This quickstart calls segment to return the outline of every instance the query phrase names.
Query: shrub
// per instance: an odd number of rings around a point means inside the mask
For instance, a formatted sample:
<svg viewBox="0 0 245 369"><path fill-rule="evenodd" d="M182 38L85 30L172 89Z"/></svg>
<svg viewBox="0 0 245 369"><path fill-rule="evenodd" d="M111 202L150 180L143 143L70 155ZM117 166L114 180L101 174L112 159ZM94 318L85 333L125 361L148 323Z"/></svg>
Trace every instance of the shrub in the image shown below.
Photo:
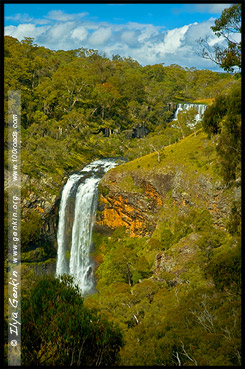
<svg viewBox="0 0 245 369"><path fill-rule="evenodd" d="M71 277L66 276L59 280L49 275L38 280L22 299L22 365L34 366L38 365L53 366L87 366L116 365L119 361L119 351L123 343L121 332L113 323L110 323L98 313L95 309L91 310L83 306L83 299L79 293L78 288L73 286L73 281Z"/></svg>

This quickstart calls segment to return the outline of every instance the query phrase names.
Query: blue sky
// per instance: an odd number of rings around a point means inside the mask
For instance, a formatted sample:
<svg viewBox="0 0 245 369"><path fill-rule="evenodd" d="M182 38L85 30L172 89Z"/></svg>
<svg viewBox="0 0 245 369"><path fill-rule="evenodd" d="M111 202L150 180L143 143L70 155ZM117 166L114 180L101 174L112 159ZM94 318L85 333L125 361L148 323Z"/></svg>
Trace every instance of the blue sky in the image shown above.
<svg viewBox="0 0 245 369"><path fill-rule="evenodd" d="M190 4L106 4L65 4L61 3L47 4L4 4L5 34L21 40L25 37L33 37L36 44L55 50L62 49L67 50L82 47L96 49L109 57L116 54L126 57L130 56L138 61L142 65L161 63L166 65L177 64L186 67L195 67L199 69L209 69L218 70L214 63L207 61L196 55L197 43L198 38L208 36L211 45L220 44L225 41L216 37L210 29L215 19L219 18L224 8L229 7L232 3L209 3L203 4L198 3Z"/></svg>

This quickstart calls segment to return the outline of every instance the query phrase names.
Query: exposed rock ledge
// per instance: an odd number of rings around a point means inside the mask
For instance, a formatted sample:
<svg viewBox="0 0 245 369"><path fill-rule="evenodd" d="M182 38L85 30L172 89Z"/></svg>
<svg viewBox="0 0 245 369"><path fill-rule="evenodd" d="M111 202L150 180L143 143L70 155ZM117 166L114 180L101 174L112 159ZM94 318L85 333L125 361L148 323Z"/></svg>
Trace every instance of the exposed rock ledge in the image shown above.
<svg viewBox="0 0 245 369"><path fill-rule="evenodd" d="M98 203L99 203L95 226L114 229L122 226L126 228L131 237L140 237L152 234L156 226L163 208L167 211L171 211L172 206L177 207L179 215L187 214L191 208L203 208L208 209L214 220L214 225L218 228L225 228L230 211L232 202L240 196L236 188L230 191L226 191L219 181L215 181L209 176L194 170L191 174L186 172L184 167L161 168L160 170L147 172L147 175L139 170L128 170L125 164L125 170L115 168L107 172L100 184L99 198Z"/></svg>

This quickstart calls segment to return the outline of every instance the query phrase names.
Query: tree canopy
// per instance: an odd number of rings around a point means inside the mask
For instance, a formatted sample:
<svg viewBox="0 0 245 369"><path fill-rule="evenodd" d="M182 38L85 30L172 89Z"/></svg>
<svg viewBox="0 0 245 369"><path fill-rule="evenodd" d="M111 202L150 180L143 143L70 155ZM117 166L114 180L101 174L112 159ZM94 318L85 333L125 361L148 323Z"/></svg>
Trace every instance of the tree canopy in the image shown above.
<svg viewBox="0 0 245 369"><path fill-rule="evenodd" d="M201 43L202 51L201 53L203 58L212 60L217 64L221 66L225 71L232 72L236 71L236 69L241 70L241 28L242 8L242 4L234 4L228 8L224 9L219 19L215 19L215 25L211 27L212 30L218 38L222 38L226 40L227 46L224 48L217 46L210 47L207 39L200 39L199 42Z"/></svg>
<svg viewBox="0 0 245 369"><path fill-rule="evenodd" d="M48 366L91 366L116 365L119 361L119 351L123 344L122 336L120 330L112 323L110 323L95 310L88 309L83 304L83 298L81 297L77 288L73 286L71 277L66 276L59 280L52 277L48 276L38 279L30 290L22 292L22 365L35 366L43 365Z"/></svg>
<svg viewBox="0 0 245 369"><path fill-rule="evenodd" d="M204 129L210 137L217 134L217 140L218 140L216 148L219 156L219 166L222 176L227 184L228 183L240 178L241 174L241 85L231 90L228 90L226 94L222 94L217 97L215 101L205 112L202 124Z"/></svg>

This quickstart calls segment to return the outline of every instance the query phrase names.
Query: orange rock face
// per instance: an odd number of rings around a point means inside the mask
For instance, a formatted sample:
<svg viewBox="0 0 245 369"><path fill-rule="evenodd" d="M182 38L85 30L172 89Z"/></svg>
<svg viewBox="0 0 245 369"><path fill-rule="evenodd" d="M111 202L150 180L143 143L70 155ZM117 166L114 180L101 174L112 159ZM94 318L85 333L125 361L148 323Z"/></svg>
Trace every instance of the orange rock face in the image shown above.
<svg viewBox="0 0 245 369"><path fill-rule="evenodd" d="M165 194L171 189L173 178L172 173L162 174L153 173L149 181L144 174L138 173L118 173L112 170L107 173L104 178L104 183L101 184L101 191L96 222L97 226L104 226L113 229L120 227L125 227L131 237L140 237L152 234L155 228L157 219L157 213L162 207ZM122 181L125 185L121 186Z"/></svg>
<svg viewBox="0 0 245 369"><path fill-rule="evenodd" d="M151 233L153 229L153 213L157 212L158 205L162 204L162 200L160 196L153 188L147 187L145 193L146 194L135 194L125 193L121 194L115 193L111 193L105 197L102 194L99 199L99 207L101 210L97 215L96 224L102 226L106 226L112 229L120 227L126 227L127 230L131 237L139 237L147 235Z"/></svg>
<svg viewBox="0 0 245 369"><path fill-rule="evenodd" d="M155 201L157 205L162 205L163 203L162 199L159 195L157 191L155 190L153 186L148 183L146 183L145 186L144 190L145 190L146 195L147 195Z"/></svg>
<svg viewBox="0 0 245 369"><path fill-rule="evenodd" d="M100 201L100 205L103 205L104 209L99 217L98 216L97 224L108 227L114 229L120 227L125 227L129 232L130 236L134 237L138 237L144 234L144 235L148 233L146 229L145 218L144 214L137 208L128 203L127 199L120 195L116 198L110 197L106 198L101 195Z"/></svg>

